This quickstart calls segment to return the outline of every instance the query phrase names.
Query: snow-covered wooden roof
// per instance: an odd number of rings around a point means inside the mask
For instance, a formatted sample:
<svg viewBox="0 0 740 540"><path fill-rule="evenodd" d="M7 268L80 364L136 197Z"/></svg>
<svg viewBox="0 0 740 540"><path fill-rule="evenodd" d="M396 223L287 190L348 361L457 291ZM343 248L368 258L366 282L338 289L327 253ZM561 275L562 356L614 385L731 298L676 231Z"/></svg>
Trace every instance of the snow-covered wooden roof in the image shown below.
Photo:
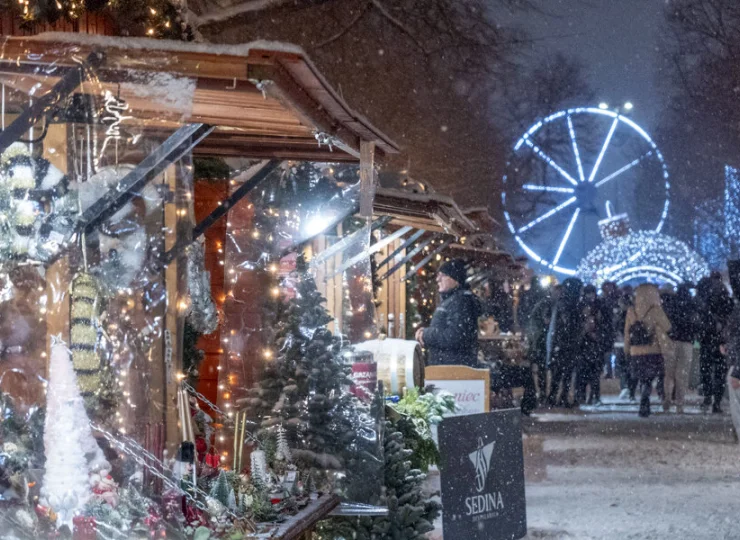
<svg viewBox="0 0 740 540"><path fill-rule="evenodd" d="M73 68L92 51L104 51L105 59L95 75L102 86L120 93L137 113L137 119L150 119L150 129L170 130L185 122L200 122L216 126L216 130L196 148L196 152L212 155L247 157L343 161L358 160L360 141L373 141L380 154L396 153L398 148L395 143L350 107L332 87L300 48L289 44L261 41L240 45L225 45L59 33L47 33L32 37L6 38L0 42L0 80L9 86L38 95L51 88L66 69ZM179 111L186 110L184 117L173 120L162 113L162 102L151 98L147 91L153 81L161 82L162 77L170 77L192 87L188 88L174 84L165 99L174 102ZM136 81L120 85L124 72L145 73ZM190 100L186 107L176 101L180 98Z"/></svg>

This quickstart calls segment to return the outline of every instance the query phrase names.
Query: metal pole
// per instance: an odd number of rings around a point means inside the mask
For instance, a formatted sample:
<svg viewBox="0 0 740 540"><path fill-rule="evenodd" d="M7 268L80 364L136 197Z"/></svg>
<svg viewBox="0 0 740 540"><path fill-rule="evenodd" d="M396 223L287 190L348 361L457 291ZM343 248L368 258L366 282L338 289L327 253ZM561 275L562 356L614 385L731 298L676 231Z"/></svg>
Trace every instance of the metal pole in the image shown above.
<svg viewBox="0 0 740 540"><path fill-rule="evenodd" d="M269 176L280 164L279 160L274 159L272 160L263 162L260 168L205 218L201 222L197 224L193 230L192 239L177 242L171 249L162 256L162 262L165 266L170 263L191 244L195 241L220 219L243 198Z"/></svg>
<svg viewBox="0 0 740 540"><path fill-rule="evenodd" d="M377 269L378 270L384 266L405 249L407 248L420 238L426 231L422 229L416 232L410 237L406 240L384 260L378 264Z"/></svg>
<svg viewBox="0 0 740 540"><path fill-rule="evenodd" d="M384 276L380 278L381 281L386 279L396 272L399 269L403 266L422 250L425 247L431 243L431 242L439 237L439 235L433 235L428 238L416 246L411 252L406 255L403 260L398 263L387 272Z"/></svg>
<svg viewBox="0 0 740 540"><path fill-rule="evenodd" d="M78 221L76 228L77 232L89 232L101 223L113 215L124 206L140 192L148 182L160 174L173 163L177 161L195 146L214 129L209 125L197 123L186 125L180 128L152 153L145 158L141 163L121 180L118 187L108 192L85 211Z"/></svg>
<svg viewBox="0 0 740 540"><path fill-rule="evenodd" d="M92 51L76 68L69 71L52 87L50 91L37 99L26 109L5 129L0 134L0 155L12 144L28 133L39 120L49 115L57 105L77 88L86 77L86 70L95 69L104 63L105 57L104 53L100 51Z"/></svg>

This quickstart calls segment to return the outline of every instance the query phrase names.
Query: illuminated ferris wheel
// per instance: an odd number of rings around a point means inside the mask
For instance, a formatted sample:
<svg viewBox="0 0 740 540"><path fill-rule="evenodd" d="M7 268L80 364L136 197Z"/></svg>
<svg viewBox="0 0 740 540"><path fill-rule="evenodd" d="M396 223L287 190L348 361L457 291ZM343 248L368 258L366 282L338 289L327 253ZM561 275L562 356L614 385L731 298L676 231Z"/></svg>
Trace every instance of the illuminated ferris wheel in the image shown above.
<svg viewBox="0 0 740 540"><path fill-rule="evenodd" d="M647 132L632 120L618 111L587 107L560 111L534 124L516 143L504 177L502 200L506 222L517 243L528 256L548 269L566 275L574 275L582 257L601 242L598 222L611 216L611 207L617 214L627 214L639 229L660 231L665 223L669 205L669 175L663 156Z"/></svg>

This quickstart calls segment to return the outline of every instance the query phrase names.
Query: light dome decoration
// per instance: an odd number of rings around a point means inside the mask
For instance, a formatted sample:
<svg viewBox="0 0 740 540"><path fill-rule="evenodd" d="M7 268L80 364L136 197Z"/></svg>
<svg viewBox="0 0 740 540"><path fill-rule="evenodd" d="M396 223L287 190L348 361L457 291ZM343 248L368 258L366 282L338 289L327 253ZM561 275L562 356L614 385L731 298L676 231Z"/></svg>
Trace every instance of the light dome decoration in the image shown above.
<svg viewBox="0 0 740 540"><path fill-rule="evenodd" d="M660 284L670 284L675 286L683 282L695 282L709 274L709 267L703 258L682 241L654 231L639 231L607 239L593 250L582 260L577 269L577 276L585 281L599 286L606 281L614 281L621 285L633 281L650 282Z"/></svg>
<svg viewBox="0 0 740 540"><path fill-rule="evenodd" d="M601 242L598 223L605 218L604 210L606 201L615 201L615 213L639 216L638 228L661 232L668 213L670 188L668 168L658 147L645 130L630 118L619 112L593 107L582 107L559 111L537 122L524 133L514 146L503 181L502 199L505 221L517 244L531 259L550 271L565 275L575 275L578 263L584 255Z"/></svg>

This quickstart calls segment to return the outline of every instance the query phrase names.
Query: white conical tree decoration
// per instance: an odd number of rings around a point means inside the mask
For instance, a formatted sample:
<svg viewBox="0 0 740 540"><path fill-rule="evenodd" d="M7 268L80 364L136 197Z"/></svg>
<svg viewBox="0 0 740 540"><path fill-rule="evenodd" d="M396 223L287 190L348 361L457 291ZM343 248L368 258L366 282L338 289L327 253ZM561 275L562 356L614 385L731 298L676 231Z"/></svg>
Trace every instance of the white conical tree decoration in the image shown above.
<svg viewBox="0 0 740 540"><path fill-rule="evenodd" d="M92 434L83 399L80 394L71 360L71 353L60 336L53 336L52 340L44 434L44 442L46 461L41 493L46 502L58 515L57 526L67 525L72 529L73 516L82 509L92 494L89 482L90 463L95 464L103 461L102 453Z"/></svg>
<svg viewBox="0 0 740 540"><path fill-rule="evenodd" d="M258 484L263 486L267 486L269 482L269 476L267 470L266 454L261 450L256 450L251 453L251 476L254 484Z"/></svg>
<svg viewBox="0 0 740 540"><path fill-rule="evenodd" d="M280 461L284 461L289 464L293 462L292 455L288 444L286 431L282 424L278 426L277 433L277 440L276 459Z"/></svg>

